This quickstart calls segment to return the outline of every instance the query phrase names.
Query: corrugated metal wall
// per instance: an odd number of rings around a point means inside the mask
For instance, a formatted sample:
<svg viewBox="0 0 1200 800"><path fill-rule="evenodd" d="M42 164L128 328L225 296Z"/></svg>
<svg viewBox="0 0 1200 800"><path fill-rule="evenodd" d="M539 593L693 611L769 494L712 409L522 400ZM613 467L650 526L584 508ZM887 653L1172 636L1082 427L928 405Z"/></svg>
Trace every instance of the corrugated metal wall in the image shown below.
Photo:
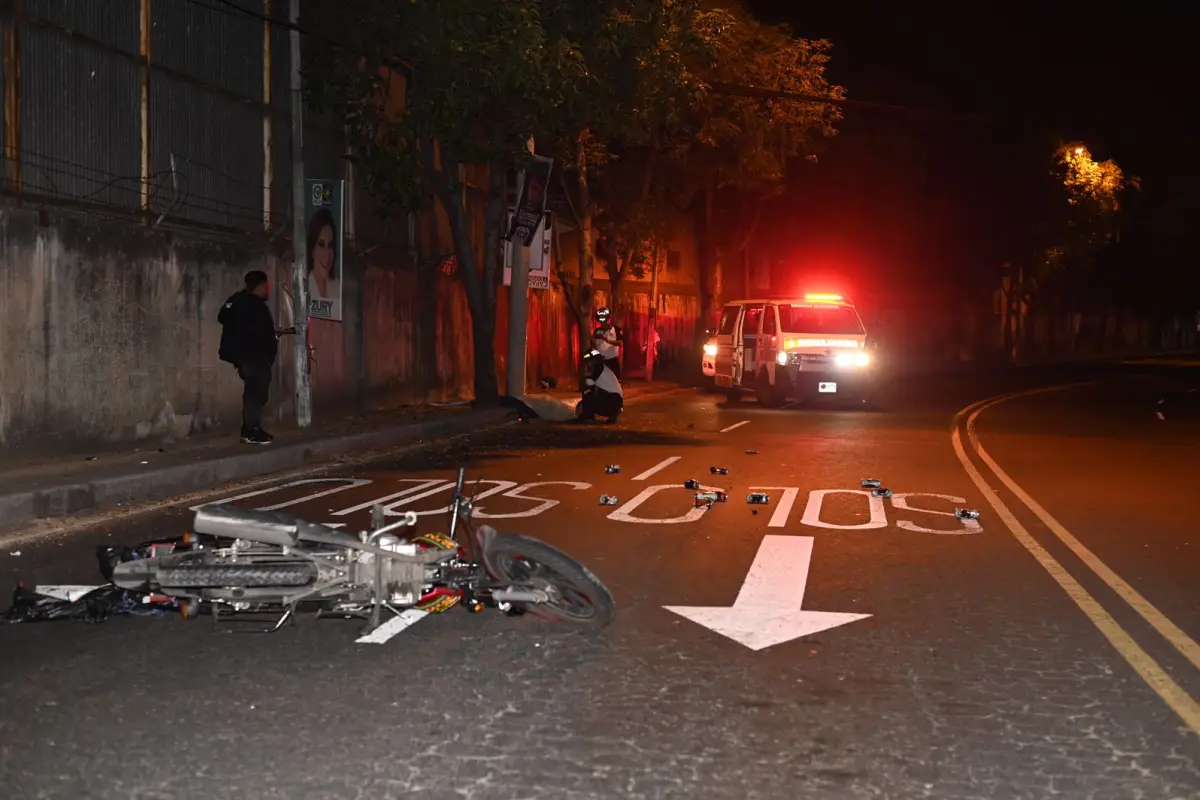
<svg viewBox="0 0 1200 800"><path fill-rule="evenodd" d="M133 211L141 208L143 180L149 187L148 212L155 218L164 214L170 222L260 232L268 223L272 234L287 226L290 216L289 31L285 25L269 25L264 18L285 22L287 0L141 0L22 0L4 23L6 31L16 30L17 49L8 48L5 56L19 59L20 83L2 131L19 131L20 182L6 179L5 189L36 202L69 202ZM341 131L328 120L310 117L306 122L305 155L308 175L341 178ZM148 101L147 126L142 123L143 83ZM264 70L269 68L270 98L264 98ZM143 147L148 148L149 170L143 175ZM264 61L266 38L270 39L270 65ZM143 39L143 13L150 24ZM264 119L269 120L269 134L264 138Z"/></svg>

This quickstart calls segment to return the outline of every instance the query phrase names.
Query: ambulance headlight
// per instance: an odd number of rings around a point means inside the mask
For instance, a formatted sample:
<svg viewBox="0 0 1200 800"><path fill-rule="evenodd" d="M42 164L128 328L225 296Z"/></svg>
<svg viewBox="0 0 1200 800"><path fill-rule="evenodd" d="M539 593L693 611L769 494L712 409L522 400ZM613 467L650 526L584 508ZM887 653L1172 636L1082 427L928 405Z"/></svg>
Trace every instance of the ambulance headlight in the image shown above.
<svg viewBox="0 0 1200 800"><path fill-rule="evenodd" d="M717 348L716 344L712 343L706 343L703 347L703 355L710 357L715 357L717 352Z"/></svg>
<svg viewBox="0 0 1200 800"><path fill-rule="evenodd" d="M870 359L868 354L864 352L857 352L855 353L839 353L834 358L835 365L840 368L861 367L865 367L869 365Z"/></svg>

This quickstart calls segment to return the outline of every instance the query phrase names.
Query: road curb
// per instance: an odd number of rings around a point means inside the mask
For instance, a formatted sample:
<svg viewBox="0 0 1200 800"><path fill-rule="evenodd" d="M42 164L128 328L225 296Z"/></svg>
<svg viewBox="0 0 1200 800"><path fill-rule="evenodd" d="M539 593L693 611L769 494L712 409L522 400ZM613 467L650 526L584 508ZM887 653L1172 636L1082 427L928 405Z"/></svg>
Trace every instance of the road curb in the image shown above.
<svg viewBox="0 0 1200 800"><path fill-rule="evenodd" d="M328 460L350 453L390 447L500 427L516 417L509 409L488 409L469 413L469 419L447 419L412 423L360 433L262 449L225 457L172 466L156 470L97 479L0 496L0 532L38 521L163 500L232 482L285 471Z"/></svg>

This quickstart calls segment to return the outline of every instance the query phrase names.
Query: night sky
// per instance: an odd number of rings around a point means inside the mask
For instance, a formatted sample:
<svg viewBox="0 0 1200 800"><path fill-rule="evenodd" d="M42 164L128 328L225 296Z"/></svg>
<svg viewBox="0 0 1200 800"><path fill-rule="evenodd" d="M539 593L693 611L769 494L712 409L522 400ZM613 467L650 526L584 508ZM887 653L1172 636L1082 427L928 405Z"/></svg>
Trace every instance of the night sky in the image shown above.
<svg viewBox="0 0 1200 800"><path fill-rule="evenodd" d="M858 0L812 3L748 0L746 5L763 21L790 23L797 35L834 42L829 78L846 87L848 98L913 107L914 114L847 109L839 134L817 164L795 169L792 189L775 210L780 216L763 242L782 258L794 260L799 271L841 271L858 283L901 276L912 285L953 282L988 286L1012 236L1007 210L1023 201L1010 176L1030 165L1015 163L1014 143L1037 146L1061 139L1084 141L1097 159L1112 158L1144 184L1143 200L1152 210L1156 232L1191 217L1193 187L1200 181L1193 152L1196 111L1185 62L1193 49L1191 15L1113 4L1109 10L1083 3L1032 4L983 2L957 8L943 3L927 8ZM1179 243L1158 232L1143 247L1146 259L1182 260ZM920 110L953 112L945 116L921 114Z"/></svg>

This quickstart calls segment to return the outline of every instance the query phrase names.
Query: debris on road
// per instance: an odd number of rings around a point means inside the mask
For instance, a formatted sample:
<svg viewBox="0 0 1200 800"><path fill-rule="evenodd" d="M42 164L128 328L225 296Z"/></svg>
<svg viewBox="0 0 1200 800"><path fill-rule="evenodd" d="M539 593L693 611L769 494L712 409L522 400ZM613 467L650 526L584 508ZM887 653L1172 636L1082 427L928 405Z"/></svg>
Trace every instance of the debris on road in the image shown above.
<svg viewBox="0 0 1200 800"><path fill-rule="evenodd" d="M891 498L894 492L889 488L876 487L872 489L872 496L886 498Z"/></svg>
<svg viewBox="0 0 1200 800"><path fill-rule="evenodd" d="M615 496L605 494L600 496L599 500L599 504L605 506L614 506L618 504L618 498Z"/></svg>
<svg viewBox="0 0 1200 800"><path fill-rule="evenodd" d="M872 479L868 478L861 481L861 487L865 489L866 488L880 488L882 484L881 480L877 479Z"/></svg>
<svg viewBox="0 0 1200 800"><path fill-rule="evenodd" d="M1165 415L1160 411L1156 413L1156 417L1161 421L1165 421Z"/></svg>
<svg viewBox="0 0 1200 800"><path fill-rule="evenodd" d="M710 473L716 475L728 475L728 469L723 467L711 466L710 469Z"/></svg>
<svg viewBox="0 0 1200 800"><path fill-rule="evenodd" d="M685 481L683 485L685 489L694 490L698 490L703 488L700 482L694 479L690 479Z"/></svg>
<svg viewBox="0 0 1200 800"><path fill-rule="evenodd" d="M621 472L621 467L618 465L607 465L604 470L606 474L616 474Z"/></svg>
<svg viewBox="0 0 1200 800"><path fill-rule="evenodd" d="M124 589L111 584L102 586L74 600L39 594L25 588L23 584L14 589L12 605L4 615L4 621L10 623L64 620L79 620L93 624L102 622L112 616L127 614L159 615L178 610L178 605L174 600L153 602L154 598Z"/></svg>
<svg viewBox="0 0 1200 800"><path fill-rule="evenodd" d="M156 548L169 546L169 542L143 543L131 548L107 546L98 547L96 553L101 573L106 583L95 587L57 586L38 586L47 593L28 589L20 582L12 595L12 604L0 620L12 624L27 622L66 620L78 620L94 624L103 622L111 616L131 614L144 615L160 615L180 609L174 598L124 589L111 583L114 568L118 563L151 556Z"/></svg>
<svg viewBox="0 0 1200 800"><path fill-rule="evenodd" d="M21 555L21 550L16 550L18 551L14 551L10 552L10 556L15 557L20 557Z"/></svg>
<svg viewBox="0 0 1200 800"><path fill-rule="evenodd" d="M954 512L955 516L959 519L964 519L977 520L980 516L980 512L976 510L972 510L956 508Z"/></svg>
<svg viewBox="0 0 1200 800"><path fill-rule="evenodd" d="M695 495L694 506L699 507L711 508L713 503L722 502L727 502L727 496L725 492L716 490L699 492Z"/></svg>
<svg viewBox="0 0 1200 800"><path fill-rule="evenodd" d="M769 504L770 500L769 495L765 493L757 492L748 494L746 500L748 504L759 505Z"/></svg>
<svg viewBox="0 0 1200 800"><path fill-rule="evenodd" d="M757 455L759 451L751 449L749 449L745 451L745 453L751 455Z"/></svg>

